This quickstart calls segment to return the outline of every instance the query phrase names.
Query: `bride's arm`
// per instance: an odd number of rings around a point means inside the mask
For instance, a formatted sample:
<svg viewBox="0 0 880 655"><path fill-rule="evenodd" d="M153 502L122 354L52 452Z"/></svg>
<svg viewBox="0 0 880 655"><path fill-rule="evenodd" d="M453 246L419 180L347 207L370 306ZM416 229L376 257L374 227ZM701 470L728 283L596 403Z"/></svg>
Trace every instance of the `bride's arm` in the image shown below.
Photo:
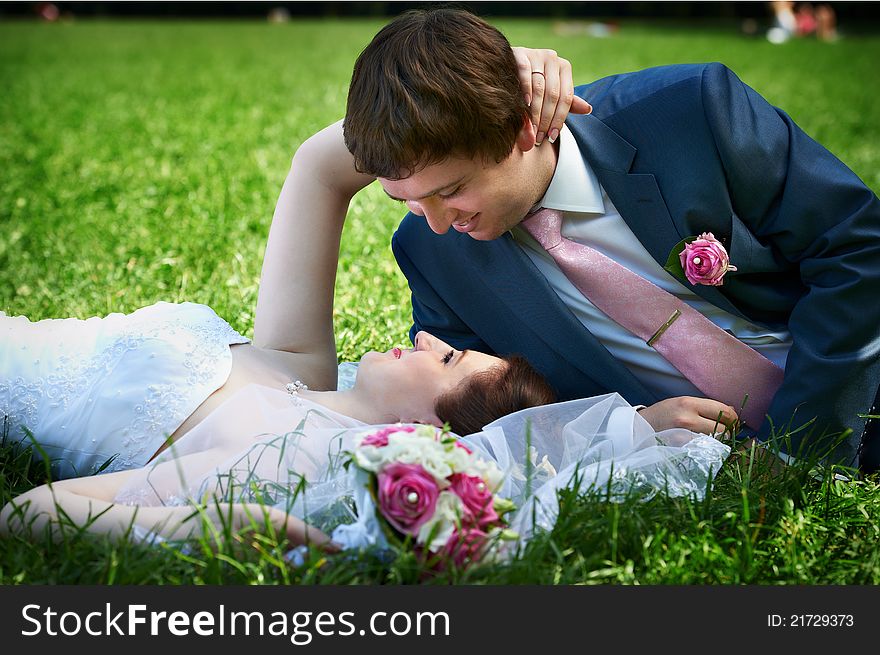
<svg viewBox="0 0 880 655"><path fill-rule="evenodd" d="M349 203L354 194L374 179L355 171L352 157L345 147L340 121L311 136L297 150L277 203L270 230L264 258L254 326L254 344L264 348L308 355L312 359L303 363L310 374L310 384L317 388L335 388L337 365L332 316L334 289L341 233Z"/></svg>
<svg viewBox="0 0 880 655"><path fill-rule="evenodd" d="M133 471L54 482L32 489L9 502L0 512L0 536L18 535L39 540L48 528L56 540L83 531L118 538L127 537L134 525L167 539L189 539L205 534L223 536L227 530L233 533L250 528L261 530L267 528L269 520L278 534L284 534L292 544L314 543L325 544L330 541L324 534L280 510L255 504L236 504L218 503L201 509L193 506L145 507L114 504L111 499Z"/></svg>
<svg viewBox="0 0 880 655"><path fill-rule="evenodd" d="M528 105L531 119L535 127L538 146L543 140L545 134L552 143L556 140L568 113L589 114L593 109L586 100L575 95L572 71L570 62L560 57L553 50L512 47L517 64L520 83ZM541 75L534 75L540 71Z"/></svg>

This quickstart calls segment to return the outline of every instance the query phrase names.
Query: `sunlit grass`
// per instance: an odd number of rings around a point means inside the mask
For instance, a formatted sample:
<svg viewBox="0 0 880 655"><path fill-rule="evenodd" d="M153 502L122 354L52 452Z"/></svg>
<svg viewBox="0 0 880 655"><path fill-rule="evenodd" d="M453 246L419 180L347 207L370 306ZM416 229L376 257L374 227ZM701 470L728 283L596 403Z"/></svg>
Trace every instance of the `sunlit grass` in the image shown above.
<svg viewBox="0 0 880 655"><path fill-rule="evenodd" d="M382 23L374 21L295 21L287 24L130 22L0 23L0 306L2 310L34 319L125 312L161 300L207 303L244 335L251 336L263 249L278 193L295 149L309 135L341 117L352 62ZM646 503L608 504L599 493L583 497L566 494L557 530L533 541L523 555L509 565L427 578L411 558L374 555L316 558L303 570L291 571L277 560L285 545L268 543L261 549L232 544L229 551L183 551L76 538L60 546L0 541L0 583L369 583L432 582L693 584L698 583L879 583L880 493L873 482L839 482L794 470L783 480L728 465L723 469L713 492L705 502L659 498ZM612 39L557 34L551 21L498 21L513 43L551 47L572 61L577 81L666 63L722 61L836 154L874 189L880 189L880 101L872 83L880 56L880 36L848 37L833 45L804 40L777 46L724 29L625 25ZM390 236L402 213L374 184L358 195L348 215L339 266L335 321L340 360L356 360L364 351L404 343L410 322L409 291L390 254ZM43 472L20 449L0 448L0 503L40 481ZM310 274L291 261L291 280Z"/></svg>

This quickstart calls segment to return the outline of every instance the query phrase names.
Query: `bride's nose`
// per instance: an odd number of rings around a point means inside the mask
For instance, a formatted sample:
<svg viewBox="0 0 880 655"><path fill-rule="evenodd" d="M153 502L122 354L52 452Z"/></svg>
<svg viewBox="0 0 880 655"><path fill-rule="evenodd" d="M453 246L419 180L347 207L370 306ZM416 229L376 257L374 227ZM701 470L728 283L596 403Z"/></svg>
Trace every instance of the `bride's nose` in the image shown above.
<svg viewBox="0 0 880 655"><path fill-rule="evenodd" d="M448 345L440 339L429 333L424 331L420 331L416 334L414 344L416 350L427 350L444 351L449 349Z"/></svg>

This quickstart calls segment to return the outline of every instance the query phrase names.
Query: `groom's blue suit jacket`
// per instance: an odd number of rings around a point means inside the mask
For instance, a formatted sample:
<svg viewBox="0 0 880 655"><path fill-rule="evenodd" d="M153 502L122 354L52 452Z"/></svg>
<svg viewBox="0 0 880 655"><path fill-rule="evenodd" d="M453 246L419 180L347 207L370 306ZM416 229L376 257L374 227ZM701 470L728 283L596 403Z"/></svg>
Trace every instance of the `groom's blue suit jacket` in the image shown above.
<svg viewBox="0 0 880 655"><path fill-rule="evenodd" d="M728 273L722 287L695 285L694 292L730 313L768 327L789 329L793 338L782 387L774 399L759 436L817 418L809 429L796 433L790 451L817 443L822 433L852 428L854 432L835 452L835 458L851 465L865 421L857 415L868 411L880 379L880 201L853 172L721 64L667 66L605 78L575 90L595 107L591 116L570 116L567 121L584 157L633 233L662 266L680 239L710 231L726 246L737 271ZM441 237L431 231L423 218L409 213L393 237L393 252L412 289L414 331L425 329L456 346L501 354L522 353L548 378L564 399L617 391L633 404L650 404L658 400L582 326L508 234L486 243L451 230ZM712 358L708 353L694 353L695 358Z"/></svg>

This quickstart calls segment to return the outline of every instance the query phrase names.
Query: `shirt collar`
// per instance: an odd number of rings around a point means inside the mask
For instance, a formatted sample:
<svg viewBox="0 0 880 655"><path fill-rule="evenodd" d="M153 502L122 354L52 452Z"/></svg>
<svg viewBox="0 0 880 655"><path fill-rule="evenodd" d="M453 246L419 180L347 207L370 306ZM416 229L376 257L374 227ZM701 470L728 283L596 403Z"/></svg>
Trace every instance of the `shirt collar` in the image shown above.
<svg viewBox="0 0 880 655"><path fill-rule="evenodd" d="M592 213L604 214L605 210L601 187L593 171L582 156L573 135L564 124L560 132L557 165L549 186L544 196L537 206L571 212Z"/></svg>

